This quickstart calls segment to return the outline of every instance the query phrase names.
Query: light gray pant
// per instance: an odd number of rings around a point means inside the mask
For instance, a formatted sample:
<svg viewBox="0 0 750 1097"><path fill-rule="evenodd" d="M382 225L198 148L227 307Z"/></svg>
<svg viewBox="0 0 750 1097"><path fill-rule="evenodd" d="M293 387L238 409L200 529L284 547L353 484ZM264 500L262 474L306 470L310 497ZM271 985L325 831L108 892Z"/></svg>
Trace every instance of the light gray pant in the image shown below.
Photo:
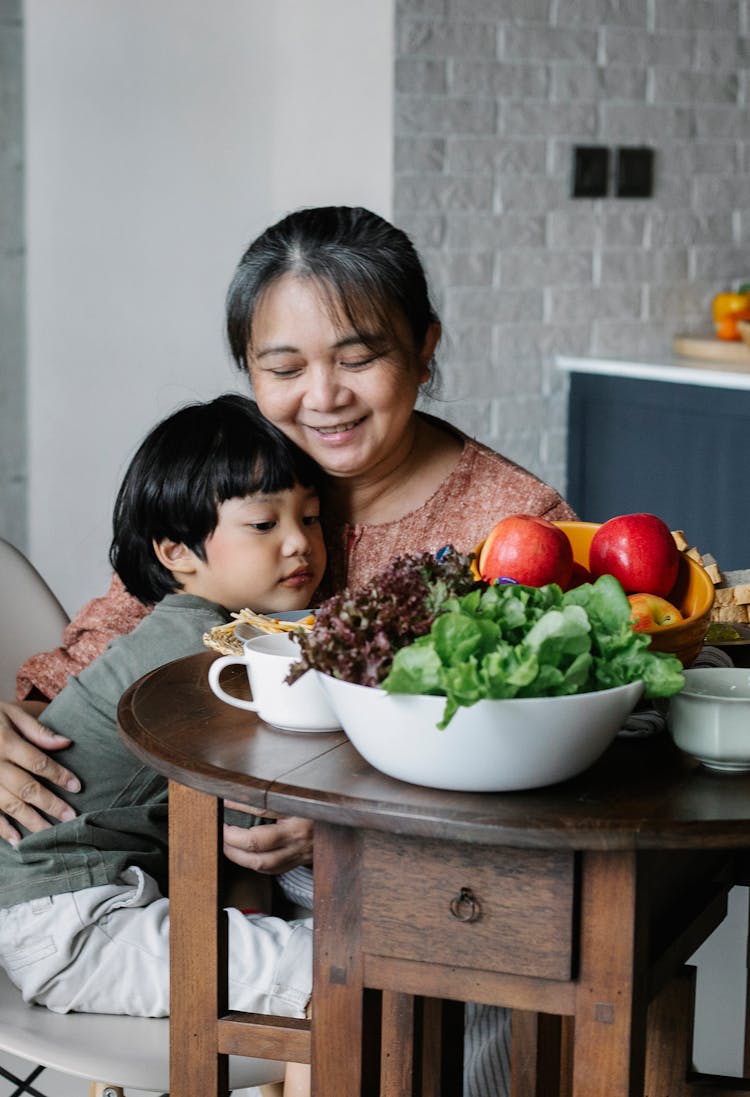
<svg viewBox="0 0 750 1097"><path fill-rule="evenodd" d="M133 867L116 883L33 900L0 910L0 962L27 1002L40 1004L60 1013L71 1011L165 1017L169 1012L169 905L150 876ZM244 1011L302 1017L310 997L312 973L312 919L290 921L263 915L247 915L229 908L229 1006Z"/></svg>

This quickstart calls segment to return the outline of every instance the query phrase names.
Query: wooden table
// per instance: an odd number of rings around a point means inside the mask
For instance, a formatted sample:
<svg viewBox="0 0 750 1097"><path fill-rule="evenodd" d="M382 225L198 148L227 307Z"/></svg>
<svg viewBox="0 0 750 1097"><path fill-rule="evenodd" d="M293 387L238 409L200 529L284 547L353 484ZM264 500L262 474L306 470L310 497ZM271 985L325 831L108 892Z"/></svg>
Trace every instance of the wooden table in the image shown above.
<svg viewBox="0 0 750 1097"><path fill-rule="evenodd" d="M296 734L280 731L215 699L205 681L211 653L171 663L143 678L124 695L119 709L121 730L132 751L170 778L170 890L172 929L172 1097L227 1093L223 1056L229 1052L312 1061L314 1097L350 1097L376 1091L362 1020L374 989L382 992L381 1094L411 1094L413 996L493 1003L574 1020L572 1097L637 1097L643 1086L646 1005L723 918L740 856L750 844L750 776L711 775L678 752L666 735L649 740L618 741L582 777L551 788L512 794L468 794L431 790L386 778L363 761L342 733ZM279 1027L272 1020L246 1026L245 1015L227 1014L220 905L220 807L216 797L225 797L283 814L315 819L315 912L313 1021ZM240 693L247 686L242 669L225 676ZM519 1081L518 1093L536 1092L534 1079ZM439 1092L423 1077L421 1093Z"/></svg>

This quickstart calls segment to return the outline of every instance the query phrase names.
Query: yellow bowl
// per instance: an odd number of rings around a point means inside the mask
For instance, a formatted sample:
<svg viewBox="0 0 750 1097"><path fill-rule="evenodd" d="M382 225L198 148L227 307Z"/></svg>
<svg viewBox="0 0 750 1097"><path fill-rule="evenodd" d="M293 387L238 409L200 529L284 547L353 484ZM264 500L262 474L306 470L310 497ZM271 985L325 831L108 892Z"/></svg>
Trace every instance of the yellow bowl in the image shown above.
<svg viewBox="0 0 750 1097"><path fill-rule="evenodd" d="M704 568L684 553L680 553L678 577L668 599L682 612L683 621L650 631L652 650L675 654L685 666L689 666L699 654L710 622L710 613L714 600L714 586ZM590 543L600 524L580 521L558 521L553 523L565 531L573 549L574 561L588 569ZM484 540L476 546L471 566L472 572L477 579L481 578L478 569L477 564Z"/></svg>
<svg viewBox="0 0 750 1097"><path fill-rule="evenodd" d="M680 553L680 560L677 580L668 598L683 613L683 620L650 632L652 650L675 654L685 666L690 665L699 654L709 625L710 611L714 601L714 585L703 567L684 553ZM566 532L572 546L575 561L588 569L589 549L594 533L600 527L597 523L570 521L561 521L554 523Z"/></svg>

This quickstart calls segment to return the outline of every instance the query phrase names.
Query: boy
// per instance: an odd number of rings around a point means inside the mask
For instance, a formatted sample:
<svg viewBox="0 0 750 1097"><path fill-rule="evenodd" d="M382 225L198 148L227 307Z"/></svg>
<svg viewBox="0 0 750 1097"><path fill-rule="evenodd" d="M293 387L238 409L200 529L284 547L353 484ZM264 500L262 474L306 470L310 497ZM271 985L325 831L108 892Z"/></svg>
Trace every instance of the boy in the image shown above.
<svg viewBox="0 0 750 1097"><path fill-rule="evenodd" d="M258 413L254 403L238 395L225 395L211 402L184 407L153 429L134 456L116 500L111 561L129 591L154 608L130 635L115 640L95 663L73 679L43 713L43 723L75 741L63 752L83 782L80 794L67 794L77 817L37 833L27 833L15 847L0 843L0 960L26 999L57 1011L107 1012L159 1017L168 1014L168 940L166 780L136 759L120 741L116 726L116 707L124 689L155 666L203 650L202 635L245 606L262 613L307 608L326 565L317 493L323 477L317 465ZM311 994L311 920L288 921L229 909L231 1008L303 1017Z"/></svg>

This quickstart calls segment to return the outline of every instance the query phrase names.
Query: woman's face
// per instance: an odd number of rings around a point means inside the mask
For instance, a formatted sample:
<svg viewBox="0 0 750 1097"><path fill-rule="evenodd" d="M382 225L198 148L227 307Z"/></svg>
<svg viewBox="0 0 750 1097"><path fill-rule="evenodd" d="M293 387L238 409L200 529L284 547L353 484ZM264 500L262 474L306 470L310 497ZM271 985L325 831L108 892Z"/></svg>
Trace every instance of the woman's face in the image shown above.
<svg viewBox="0 0 750 1097"><path fill-rule="evenodd" d="M429 361L440 333L437 323L431 330L419 355L413 351L405 322L400 326L398 339L382 334L365 344L345 317L334 315L324 293L314 281L286 274L270 286L255 309L248 359L255 396L262 413L307 452L333 477L377 477L387 473L408 455L413 439L412 415L420 384L427 378Z"/></svg>

